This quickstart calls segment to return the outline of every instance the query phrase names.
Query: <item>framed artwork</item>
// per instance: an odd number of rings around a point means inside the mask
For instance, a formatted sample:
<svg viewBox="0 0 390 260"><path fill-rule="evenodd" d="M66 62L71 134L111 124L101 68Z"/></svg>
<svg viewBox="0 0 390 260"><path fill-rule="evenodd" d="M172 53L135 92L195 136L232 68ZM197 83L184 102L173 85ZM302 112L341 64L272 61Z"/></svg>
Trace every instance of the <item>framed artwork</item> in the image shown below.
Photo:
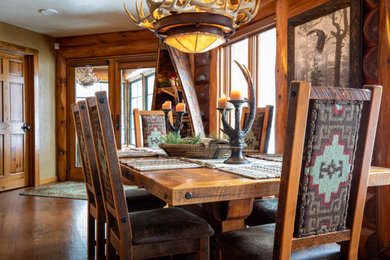
<svg viewBox="0 0 390 260"><path fill-rule="evenodd" d="M361 0L333 0L299 15L289 19L288 24L288 79L289 83L293 80L309 81L314 86L327 86L360 88L362 80L361 57L362 38L361 35L362 5Z"/></svg>

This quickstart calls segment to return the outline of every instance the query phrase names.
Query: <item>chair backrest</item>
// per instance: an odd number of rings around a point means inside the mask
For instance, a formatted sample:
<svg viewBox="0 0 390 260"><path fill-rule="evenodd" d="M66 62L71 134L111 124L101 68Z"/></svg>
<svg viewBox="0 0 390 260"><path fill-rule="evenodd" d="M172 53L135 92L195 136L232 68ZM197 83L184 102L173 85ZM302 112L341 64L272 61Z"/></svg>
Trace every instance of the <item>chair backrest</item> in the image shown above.
<svg viewBox="0 0 390 260"><path fill-rule="evenodd" d="M97 157L99 173L101 182L106 215L107 229L107 240L114 246L123 246L123 244L131 245L131 228L130 223L123 185L121 177L121 172L116 148L116 144L108 100L106 91L95 92L95 97L87 97L87 104L89 112L91 127L93 135L95 152ZM120 252L120 247L115 249Z"/></svg>
<svg viewBox="0 0 390 260"><path fill-rule="evenodd" d="M158 144L162 142L161 138L166 135L166 126L165 115L163 111L156 110L148 111L141 111L138 109L133 109L134 117L134 123L136 147L158 147Z"/></svg>
<svg viewBox="0 0 390 260"><path fill-rule="evenodd" d="M289 103L282 172L276 223L274 247L274 259L288 259L292 251L327 243L349 241L342 243L342 255L356 259L361 227L368 179L381 97L381 86L366 86L362 89L354 89L323 87L311 87L309 82L292 82Z"/></svg>
<svg viewBox="0 0 390 260"><path fill-rule="evenodd" d="M93 142L92 140L88 114L86 108L86 101L79 101L78 104L73 104L71 105L74 123L76 130L82 165L83 173L87 191L88 202L100 212L104 212L103 201L102 199L100 183L97 169L96 160L93 147Z"/></svg>
<svg viewBox="0 0 390 260"><path fill-rule="evenodd" d="M247 151L263 153L267 153L271 131L273 112L273 106L268 105L268 106L256 109L256 113L254 121L252 126L245 138L245 142L246 146L243 152ZM243 108L242 124L244 127L249 119L249 110L248 106Z"/></svg>

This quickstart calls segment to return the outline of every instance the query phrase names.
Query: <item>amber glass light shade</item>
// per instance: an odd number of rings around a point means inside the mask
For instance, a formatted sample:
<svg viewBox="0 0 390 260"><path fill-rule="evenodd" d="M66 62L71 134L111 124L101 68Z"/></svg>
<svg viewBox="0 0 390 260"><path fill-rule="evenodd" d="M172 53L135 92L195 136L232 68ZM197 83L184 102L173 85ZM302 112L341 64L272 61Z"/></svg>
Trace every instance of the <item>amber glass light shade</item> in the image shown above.
<svg viewBox="0 0 390 260"><path fill-rule="evenodd" d="M221 45L225 43L226 41L224 37L220 35L205 32L201 32L195 31L197 32L192 32L179 34L170 36L167 37L164 42L169 45L183 52L190 53L199 53L206 52Z"/></svg>

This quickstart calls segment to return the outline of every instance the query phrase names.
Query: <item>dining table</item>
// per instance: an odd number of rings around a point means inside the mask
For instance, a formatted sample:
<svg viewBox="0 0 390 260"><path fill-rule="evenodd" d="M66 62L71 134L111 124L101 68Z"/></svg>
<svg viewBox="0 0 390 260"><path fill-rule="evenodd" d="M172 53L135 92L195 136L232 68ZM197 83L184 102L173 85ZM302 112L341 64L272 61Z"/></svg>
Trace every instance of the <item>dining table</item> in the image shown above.
<svg viewBox="0 0 390 260"><path fill-rule="evenodd" d="M251 213L254 199L258 197L271 196L277 196L279 192L280 177L274 178L270 177L257 179L237 174L223 170L202 166L195 168L164 169L165 167L158 166L147 169L142 166L156 159L156 157L143 156L143 153L137 155L136 158L132 157L132 153L128 152L121 155L119 151L120 162L123 178L138 186L147 190L154 195L163 200L170 206L180 206L200 215L211 223L216 232L224 232L245 227L244 221ZM369 186L390 185L390 168L371 166L369 174ZM133 167L129 162L141 167ZM173 165L175 161L166 163Z"/></svg>

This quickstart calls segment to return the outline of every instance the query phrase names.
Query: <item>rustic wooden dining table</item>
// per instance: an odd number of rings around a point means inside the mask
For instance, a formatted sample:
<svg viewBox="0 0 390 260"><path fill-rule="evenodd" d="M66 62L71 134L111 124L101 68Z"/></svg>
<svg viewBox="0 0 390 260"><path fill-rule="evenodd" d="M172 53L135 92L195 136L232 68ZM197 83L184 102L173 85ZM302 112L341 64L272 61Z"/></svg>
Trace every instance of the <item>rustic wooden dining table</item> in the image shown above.
<svg viewBox="0 0 390 260"><path fill-rule="evenodd" d="M165 170L139 171L121 163L122 175L124 178L141 187L163 200L170 206L181 206L197 212L213 222L213 226L216 232L223 232L245 227L244 221L250 214L252 210L254 198L259 197L277 195L279 191L279 186L280 178L254 179L216 169L212 169L204 167L200 168ZM369 186L390 185L390 169L381 167L372 166L369 175ZM137 160L143 160L143 158L137 158Z"/></svg>

